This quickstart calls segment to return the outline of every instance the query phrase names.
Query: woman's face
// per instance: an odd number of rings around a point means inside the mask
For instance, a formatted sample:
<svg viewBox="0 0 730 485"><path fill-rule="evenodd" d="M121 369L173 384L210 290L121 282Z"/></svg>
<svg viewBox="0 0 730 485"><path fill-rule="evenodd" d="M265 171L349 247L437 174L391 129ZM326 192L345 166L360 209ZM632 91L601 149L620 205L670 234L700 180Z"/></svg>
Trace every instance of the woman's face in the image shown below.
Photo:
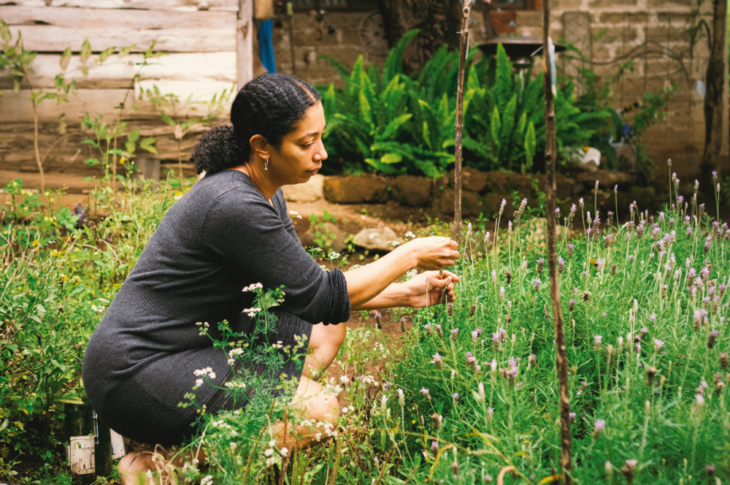
<svg viewBox="0 0 730 485"><path fill-rule="evenodd" d="M327 159L327 153L323 144L322 137L324 133L326 123L322 103L318 102L306 110L304 117L296 125L295 130L284 137L278 150L271 146L270 151L269 169L282 185L291 185L307 182L321 168L323 160Z"/></svg>

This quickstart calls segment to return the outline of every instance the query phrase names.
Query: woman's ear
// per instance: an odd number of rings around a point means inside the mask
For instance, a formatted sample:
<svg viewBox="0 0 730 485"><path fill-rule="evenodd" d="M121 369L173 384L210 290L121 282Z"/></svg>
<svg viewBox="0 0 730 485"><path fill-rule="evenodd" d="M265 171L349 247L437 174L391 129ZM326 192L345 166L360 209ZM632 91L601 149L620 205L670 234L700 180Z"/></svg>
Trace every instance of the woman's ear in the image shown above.
<svg viewBox="0 0 730 485"><path fill-rule="evenodd" d="M265 160L270 157L270 146L267 141L263 136L257 134L250 138L250 144L252 152L259 156L261 158Z"/></svg>

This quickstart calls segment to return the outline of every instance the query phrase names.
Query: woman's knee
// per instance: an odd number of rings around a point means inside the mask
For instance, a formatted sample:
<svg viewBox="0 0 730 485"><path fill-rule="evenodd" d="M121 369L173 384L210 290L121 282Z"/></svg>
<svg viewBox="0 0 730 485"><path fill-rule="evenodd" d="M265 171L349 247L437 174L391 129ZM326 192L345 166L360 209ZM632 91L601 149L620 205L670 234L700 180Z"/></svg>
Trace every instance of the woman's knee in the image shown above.
<svg viewBox="0 0 730 485"><path fill-rule="evenodd" d="M346 324L342 323L337 325L324 325L322 324L314 325L312 331L309 345L313 350L324 349L334 349L338 352L346 338L347 329Z"/></svg>

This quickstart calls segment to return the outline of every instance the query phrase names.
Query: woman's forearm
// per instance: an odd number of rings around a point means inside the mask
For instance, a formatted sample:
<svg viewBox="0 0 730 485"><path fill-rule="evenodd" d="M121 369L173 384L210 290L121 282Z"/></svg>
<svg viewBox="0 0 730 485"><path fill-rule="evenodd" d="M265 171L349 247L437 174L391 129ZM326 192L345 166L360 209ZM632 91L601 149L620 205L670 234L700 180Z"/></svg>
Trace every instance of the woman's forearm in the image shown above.
<svg viewBox="0 0 730 485"><path fill-rule="evenodd" d="M388 254L374 262L360 268L344 272L352 309L365 309L362 305L372 300L406 272L417 267L418 263L417 255L406 247L409 245L401 245Z"/></svg>
<svg viewBox="0 0 730 485"><path fill-rule="evenodd" d="M397 283L393 283L372 299L357 306L352 305L351 309L354 311L402 307L406 307L410 305L412 296L404 284Z"/></svg>

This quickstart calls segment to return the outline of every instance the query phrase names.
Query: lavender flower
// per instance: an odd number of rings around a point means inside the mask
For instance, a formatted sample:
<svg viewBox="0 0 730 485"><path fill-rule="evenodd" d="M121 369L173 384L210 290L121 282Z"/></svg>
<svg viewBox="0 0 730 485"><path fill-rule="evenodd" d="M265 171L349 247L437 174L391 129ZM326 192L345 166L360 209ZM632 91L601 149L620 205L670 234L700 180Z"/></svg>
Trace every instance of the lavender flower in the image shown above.
<svg viewBox="0 0 730 485"><path fill-rule="evenodd" d="M443 420L443 416L438 414L439 413L434 413L432 416L432 423L435 431L438 431L440 428Z"/></svg>
<svg viewBox="0 0 730 485"><path fill-rule="evenodd" d="M571 299L569 302L569 310L571 313L574 309L575 304L576 300L575 299Z"/></svg>
<svg viewBox="0 0 730 485"><path fill-rule="evenodd" d="M382 315L379 311L375 311L374 314L375 319L376 323L376 328L378 329L382 329L382 318L381 320Z"/></svg>
<svg viewBox="0 0 730 485"><path fill-rule="evenodd" d="M600 335L595 335L594 338L594 350L598 352L601 351L602 347L601 345L602 343L602 336Z"/></svg>
<svg viewBox="0 0 730 485"><path fill-rule="evenodd" d="M664 343L663 341L658 339L654 339L654 349L657 354L663 347L664 345Z"/></svg>
<svg viewBox="0 0 730 485"><path fill-rule="evenodd" d="M508 285L511 283L512 275L511 271L507 270L505 270L505 274L506 284Z"/></svg>
<svg viewBox="0 0 730 485"><path fill-rule="evenodd" d="M499 292L500 296L500 300L503 301L504 301L505 295L505 289L504 287L500 287L500 291Z"/></svg>
<svg viewBox="0 0 730 485"><path fill-rule="evenodd" d="M453 303L449 302L447 306L447 315L449 316L453 316Z"/></svg>
<svg viewBox="0 0 730 485"><path fill-rule="evenodd" d="M567 245L568 251L568 258L571 259L573 255L574 251L574 244L569 244Z"/></svg>
<svg viewBox="0 0 730 485"><path fill-rule="evenodd" d="M720 361L720 365L722 369L727 369L730 362L730 358L727 353L720 353L719 359Z"/></svg>
<svg viewBox="0 0 730 485"><path fill-rule="evenodd" d="M707 347L708 349L712 349L714 346L718 337L719 333L717 330L713 330L708 336Z"/></svg>
<svg viewBox="0 0 730 485"><path fill-rule="evenodd" d="M430 392L428 389L424 388L423 387L420 391L422 395L428 399L430 402L431 398Z"/></svg>
<svg viewBox="0 0 730 485"><path fill-rule="evenodd" d="M534 281L534 289L536 293L539 289L541 282L542 281L538 278L537 277Z"/></svg>
<svg viewBox="0 0 730 485"><path fill-rule="evenodd" d="M440 324L436 324L435 327L437 334L439 338L443 338L443 332L442 328Z"/></svg>
<svg viewBox="0 0 730 485"><path fill-rule="evenodd" d="M649 319L653 322L655 322L657 318L657 315L654 313L652 313L649 317Z"/></svg>
<svg viewBox="0 0 730 485"><path fill-rule="evenodd" d="M564 270L565 264L565 262L561 256L558 256L558 268L559 274L562 274Z"/></svg>
<svg viewBox="0 0 730 485"><path fill-rule="evenodd" d="M458 336L459 329L457 328L451 330L451 338L452 340L456 340Z"/></svg>
<svg viewBox="0 0 730 485"><path fill-rule="evenodd" d="M477 340L480 336L482 332L482 328L477 328L477 329L471 332L471 336L474 343L476 344Z"/></svg>
<svg viewBox="0 0 730 485"><path fill-rule="evenodd" d="M597 420L594 425L594 431L593 436L594 438L598 438L605 429L605 424L606 426L605 420Z"/></svg>
<svg viewBox="0 0 730 485"><path fill-rule="evenodd" d="M537 365L536 356L536 355L531 353L529 356L528 361L530 366L534 367Z"/></svg>
<svg viewBox="0 0 730 485"><path fill-rule="evenodd" d="M435 353L431 362L431 363L435 364L438 370L442 370L443 369L443 365L442 358L439 353Z"/></svg>
<svg viewBox="0 0 730 485"><path fill-rule="evenodd" d="M500 334L498 333L493 333L492 336L492 341L493 347L495 351L499 351L500 349Z"/></svg>
<svg viewBox="0 0 730 485"><path fill-rule="evenodd" d="M538 274L541 274L543 272L544 266L544 260L542 257L538 259L537 266L537 270Z"/></svg>
<svg viewBox="0 0 730 485"><path fill-rule="evenodd" d="M569 419L571 422L575 422L577 415L575 412L570 412L569 415Z"/></svg>

